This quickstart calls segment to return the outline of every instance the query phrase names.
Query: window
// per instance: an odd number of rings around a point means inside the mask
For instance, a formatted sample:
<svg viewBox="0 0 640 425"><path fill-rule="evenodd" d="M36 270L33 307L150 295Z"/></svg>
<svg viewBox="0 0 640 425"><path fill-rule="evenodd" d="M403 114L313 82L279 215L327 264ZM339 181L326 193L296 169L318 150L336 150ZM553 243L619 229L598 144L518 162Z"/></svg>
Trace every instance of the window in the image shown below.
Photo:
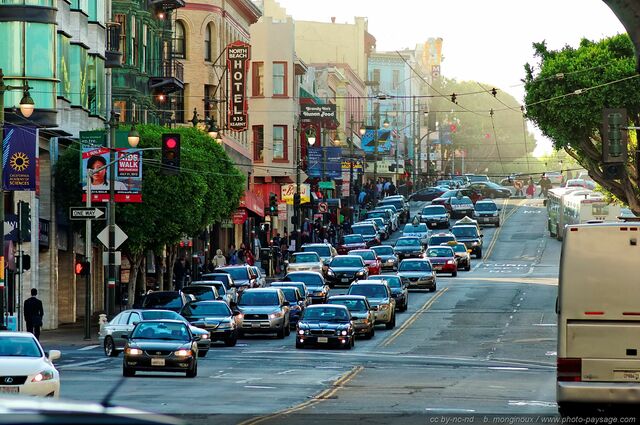
<svg viewBox="0 0 640 425"><path fill-rule="evenodd" d="M273 160L287 160L288 155L287 136L287 126L275 125L273 128Z"/></svg>
<svg viewBox="0 0 640 425"><path fill-rule="evenodd" d="M127 19L125 14L115 14L115 22L120 24L120 37L119 50L122 54L122 63L125 64L127 56L127 47L126 38L127 24L126 26Z"/></svg>
<svg viewBox="0 0 640 425"><path fill-rule="evenodd" d="M120 116L120 121L122 122L126 122L127 120L126 101L118 100L114 100L113 103L113 109L115 112L119 112Z"/></svg>
<svg viewBox="0 0 640 425"><path fill-rule="evenodd" d="M142 24L142 45L141 70L142 72L146 72L147 68L147 64L146 63L148 55L148 28L146 24Z"/></svg>
<svg viewBox="0 0 640 425"><path fill-rule="evenodd" d="M260 162L264 160L264 130L263 126L252 126L253 136L253 157L254 161L260 161Z"/></svg>
<svg viewBox="0 0 640 425"><path fill-rule="evenodd" d="M98 56L90 53L88 63L88 76L87 80L88 84L88 107L90 115L97 116L106 116L105 105L105 81L104 60Z"/></svg>
<svg viewBox="0 0 640 425"><path fill-rule="evenodd" d="M139 50L138 46L137 25L137 21L133 18L131 28L130 34L131 32L131 51L132 53L131 64L137 67L139 60L138 54Z"/></svg>
<svg viewBox="0 0 640 425"><path fill-rule="evenodd" d="M204 116L208 117L212 116L212 112L215 112L215 101L216 85L205 85L204 92Z"/></svg>
<svg viewBox="0 0 640 425"><path fill-rule="evenodd" d="M273 62L273 96L287 96L287 64L284 62Z"/></svg>
<svg viewBox="0 0 640 425"><path fill-rule="evenodd" d="M374 69L373 72L373 81L380 82L380 69Z"/></svg>
<svg viewBox="0 0 640 425"><path fill-rule="evenodd" d="M128 324L136 324L136 323L141 321L140 315L138 313L134 312L129 316L127 323Z"/></svg>
<svg viewBox="0 0 640 425"><path fill-rule="evenodd" d="M65 99L70 100L71 87L69 63L70 63L70 38L61 33L58 33L58 77L60 81L58 85L58 91L57 95Z"/></svg>
<svg viewBox="0 0 640 425"><path fill-rule="evenodd" d="M211 61L211 47L212 31L211 24L208 24L205 31L204 44L204 50L205 48L204 57L205 61Z"/></svg>
<svg viewBox="0 0 640 425"><path fill-rule="evenodd" d="M88 100L87 85L81 83L85 81L87 70L87 51L83 46L72 43L70 47L70 71L71 91L70 98L72 106L76 106L88 108Z"/></svg>
<svg viewBox="0 0 640 425"><path fill-rule="evenodd" d="M400 78L400 71L398 70L393 70L393 89L397 89L399 84Z"/></svg>
<svg viewBox="0 0 640 425"><path fill-rule="evenodd" d="M254 62L252 70L252 96L264 96L264 64L261 62Z"/></svg>
<svg viewBox="0 0 640 425"><path fill-rule="evenodd" d="M179 123L183 123L187 121L185 121L184 100L184 93L188 90L185 84L185 90L181 90L173 93L169 95L170 100L171 104L171 108L174 112L175 120Z"/></svg>
<svg viewBox="0 0 640 425"><path fill-rule="evenodd" d="M186 58L186 50L185 46L186 44L185 31L184 24L180 21L176 21L175 23L173 45L173 58Z"/></svg>

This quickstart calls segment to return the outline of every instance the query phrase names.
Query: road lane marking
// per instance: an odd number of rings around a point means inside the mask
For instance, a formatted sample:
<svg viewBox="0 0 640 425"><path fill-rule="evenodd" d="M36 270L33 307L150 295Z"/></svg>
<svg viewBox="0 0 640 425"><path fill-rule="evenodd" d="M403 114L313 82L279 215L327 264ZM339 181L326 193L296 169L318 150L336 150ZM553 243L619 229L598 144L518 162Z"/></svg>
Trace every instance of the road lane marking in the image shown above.
<svg viewBox="0 0 640 425"><path fill-rule="evenodd" d="M236 383L241 384L245 384L254 381L260 380L264 379L260 377L256 377L254 378L249 378L242 380L236 381Z"/></svg>
<svg viewBox="0 0 640 425"><path fill-rule="evenodd" d="M104 362L105 362L111 359L108 358L99 358L101 359L92 360L83 362L66 364L64 365L58 366L58 369L68 368L85 366L87 365L91 365Z"/></svg>
<svg viewBox="0 0 640 425"><path fill-rule="evenodd" d="M100 347L100 345L91 345L81 348L77 349L77 351L82 351L91 350Z"/></svg>
<svg viewBox="0 0 640 425"><path fill-rule="evenodd" d="M399 336L410 326L415 322L422 313L430 308L434 304L436 300L444 294L448 289L448 287L445 287L437 292L434 296L427 300L421 308L414 312L412 316L407 319L401 326L382 343L382 346L385 347L389 345Z"/></svg>
<svg viewBox="0 0 640 425"><path fill-rule="evenodd" d="M520 283L541 285L556 286L558 285L558 278L529 278L507 277L457 277L455 281L483 281L495 283L516 284L520 284Z"/></svg>
<svg viewBox="0 0 640 425"><path fill-rule="evenodd" d="M290 369L292 370L288 370L282 371L277 373L277 375L282 375L294 372L295 371L297 370L294 369Z"/></svg>
<svg viewBox="0 0 640 425"><path fill-rule="evenodd" d="M337 380L334 383L331 387L320 392L311 399L294 406L275 413L245 420L237 425L256 425L265 421L278 418L284 416L294 413L319 403L332 397L342 388L359 374L365 368L362 366L356 366Z"/></svg>
<svg viewBox="0 0 640 425"><path fill-rule="evenodd" d="M488 369L493 370L498 370L517 371L525 371L529 370L529 368L523 367L488 367Z"/></svg>
<svg viewBox="0 0 640 425"><path fill-rule="evenodd" d="M244 388L255 389L275 389L278 387L266 386L259 386L249 385L245 385Z"/></svg>
<svg viewBox="0 0 640 425"><path fill-rule="evenodd" d="M448 408L425 408L425 410L431 412L452 413L472 413L477 411L473 409Z"/></svg>
<svg viewBox="0 0 640 425"><path fill-rule="evenodd" d="M532 400L528 401L524 400L509 400L508 403L509 406L528 406L545 407L556 408L558 403L554 402L540 401Z"/></svg>

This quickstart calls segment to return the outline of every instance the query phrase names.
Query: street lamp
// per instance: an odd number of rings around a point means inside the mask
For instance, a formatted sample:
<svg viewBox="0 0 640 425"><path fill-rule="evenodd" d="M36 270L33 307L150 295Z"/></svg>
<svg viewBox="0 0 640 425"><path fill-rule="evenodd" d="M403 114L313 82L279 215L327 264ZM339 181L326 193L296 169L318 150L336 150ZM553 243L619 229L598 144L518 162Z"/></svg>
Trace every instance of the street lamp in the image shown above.
<svg viewBox="0 0 640 425"><path fill-rule="evenodd" d="M140 140L140 136L138 132L135 128L135 125L132 125L127 137L129 145L134 148L138 146Z"/></svg>
<svg viewBox="0 0 640 425"><path fill-rule="evenodd" d="M28 82L25 80L22 86L13 86L4 84L4 75L1 67L0 70L0 139L4 139L3 129L4 125L4 96L6 91L23 90L23 96L20 102L19 107L21 113L25 118L29 118L32 114L35 107L35 103L29 94L29 89ZM5 278L5 268L4 249L0 254L0 313L1 317L0 325L0 329L6 329L4 307L5 302L4 298ZM4 199L4 191L0 190L0 224L3 236L5 234L4 229L5 216ZM3 167L0 165L0 185L3 181ZM0 143L0 158L4 156L3 147L3 143Z"/></svg>
<svg viewBox="0 0 640 425"><path fill-rule="evenodd" d="M195 107L193 111L193 116L190 121L194 127L198 127L196 126L200 123L204 123L207 127L207 134L214 140L221 144L221 139L222 138L218 139L219 134L219 130L216 125L215 119L213 117L209 117L204 119L199 119L197 110Z"/></svg>

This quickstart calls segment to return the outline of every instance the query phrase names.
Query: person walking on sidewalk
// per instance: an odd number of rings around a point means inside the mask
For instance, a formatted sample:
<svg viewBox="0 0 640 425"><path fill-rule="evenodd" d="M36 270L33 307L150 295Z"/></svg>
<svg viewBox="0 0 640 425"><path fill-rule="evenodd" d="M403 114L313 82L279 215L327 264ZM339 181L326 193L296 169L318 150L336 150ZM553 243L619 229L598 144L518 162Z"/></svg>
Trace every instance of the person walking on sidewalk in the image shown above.
<svg viewBox="0 0 640 425"><path fill-rule="evenodd" d="M217 249L216 254L212 259L212 263L214 270L217 268L226 266L226 258L223 254L221 249Z"/></svg>
<svg viewBox="0 0 640 425"><path fill-rule="evenodd" d="M39 340L40 330L43 324L43 318L44 314L42 301L37 298L37 289L33 288L31 290L31 297L24 302L24 315L27 331L31 333Z"/></svg>

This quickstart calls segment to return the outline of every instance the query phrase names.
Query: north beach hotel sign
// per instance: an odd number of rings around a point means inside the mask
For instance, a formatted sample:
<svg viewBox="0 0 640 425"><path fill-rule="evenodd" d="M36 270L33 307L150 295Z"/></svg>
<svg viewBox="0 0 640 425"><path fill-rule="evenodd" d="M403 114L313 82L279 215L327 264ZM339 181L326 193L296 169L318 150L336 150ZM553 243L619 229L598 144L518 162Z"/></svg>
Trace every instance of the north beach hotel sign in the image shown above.
<svg viewBox="0 0 640 425"><path fill-rule="evenodd" d="M227 45L227 64L231 88L229 102L228 129L235 131L246 131L248 126L248 105L246 95L247 72L250 55L250 45L241 41L237 41Z"/></svg>

